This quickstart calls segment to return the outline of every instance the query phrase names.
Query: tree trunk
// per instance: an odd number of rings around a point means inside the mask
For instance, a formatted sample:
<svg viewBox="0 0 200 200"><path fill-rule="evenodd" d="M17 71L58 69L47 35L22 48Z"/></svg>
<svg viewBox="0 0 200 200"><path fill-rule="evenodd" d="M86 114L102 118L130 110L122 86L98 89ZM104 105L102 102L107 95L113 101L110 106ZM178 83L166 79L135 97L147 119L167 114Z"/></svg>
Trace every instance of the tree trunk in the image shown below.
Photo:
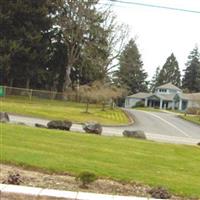
<svg viewBox="0 0 200 200"><path fill-rule="evenodd" d="M12 87L13 87L13 85L14 79L12 78L11 77L9 86Z"/></svg>
<svg viewBox="0 0 200 200"><path fill-rule="evenodd" d="M8 95L12 94L12 90L14 79L12 78L10 78L10 79L9 83L10 81L9 86L10 87L7 91L7 94L10 94Z"/></svg>
<svg viewBox="0 0 200 200"><path fill-rule="evenodd" d="M70 77L71 73L71 68L72 68L69 64L66 68L65 75L65 80L63 86L63 92L69 87L72 82Z"/></svg>
<svg viewBox="0 0 200 200"><path fill-rule="evenodd" d="M102 105L102 111L105 111L105 102L103 102Z"/></svg>
<svg viewBox="0 0 200 200"><path fill-rule="evenodd" d="M26 89L29 89L30 87L30 78L27 78L26 83Z"/></svg>
<svg viewBox="0 0 200 200"><path fill-rule="evenodd" d="M87 101L86 108L86 113L88 113L89 107L89 101Z"/></svg>
<svg viewBox="0 0 200 200"><path fill-rule="evenodd" d="M114 108L115 104L113 98L111 101L111 105L110 106L112 111Z"/></svg>

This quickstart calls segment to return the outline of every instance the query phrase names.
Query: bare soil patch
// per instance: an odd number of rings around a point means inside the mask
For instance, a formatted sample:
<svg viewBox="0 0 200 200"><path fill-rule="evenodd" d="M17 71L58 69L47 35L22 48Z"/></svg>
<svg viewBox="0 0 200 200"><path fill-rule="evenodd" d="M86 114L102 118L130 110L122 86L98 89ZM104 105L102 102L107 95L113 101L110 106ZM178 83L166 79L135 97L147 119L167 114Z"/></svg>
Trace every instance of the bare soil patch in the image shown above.
<svg viewBox="0 0 200 200"><path fill-rule="evenodd" d="M146 197L150 197L149 193L148 193L151 188L150 186L133 182L129 183L118 182L116 181L103 179L99 179L88 185L87 189L80 188L80 183L77 182L75 177L67 175L50 174L42 172L24 169L21 167L13 166L15 165L0 164L0 172L1 170L0 183L5 181L10 173L17 173L21 175L22 181L21 185L37 187L62 190L75 191L92 192L96 193L111 194L131 196ZM186 198L174 196L170 199L177 200L191 200L191 198ZM5 200L9 199L6 197L3 197L1 193L1 197ZM19 199L23 199L23 195L22 198L17 197ZM8 198L10 199L15 199L17 198Z"/></svg>

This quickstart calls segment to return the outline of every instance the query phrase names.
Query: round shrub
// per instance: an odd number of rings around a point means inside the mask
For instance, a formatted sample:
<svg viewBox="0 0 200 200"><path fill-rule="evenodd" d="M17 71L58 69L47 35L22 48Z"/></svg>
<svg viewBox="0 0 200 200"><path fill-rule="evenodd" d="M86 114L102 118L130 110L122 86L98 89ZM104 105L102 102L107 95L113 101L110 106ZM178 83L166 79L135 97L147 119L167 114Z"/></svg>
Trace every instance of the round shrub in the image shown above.
<svg viewBox="0 0 200 200"><path fill-rule="evenodd" d="M136 103L133 107L133 108L140 107L145 107L145 105L144 101L140 101L136 102Z"/></svg>
<svg viewBox="0 0 200 200"><path fill-rule="evenodd" d="M86 188L88 187L87 185L95 181L97 178L95 174L91 172L83 171L85 172L81 172L77 177L77 180L81 181L81 186L82 188Z"/></svg>

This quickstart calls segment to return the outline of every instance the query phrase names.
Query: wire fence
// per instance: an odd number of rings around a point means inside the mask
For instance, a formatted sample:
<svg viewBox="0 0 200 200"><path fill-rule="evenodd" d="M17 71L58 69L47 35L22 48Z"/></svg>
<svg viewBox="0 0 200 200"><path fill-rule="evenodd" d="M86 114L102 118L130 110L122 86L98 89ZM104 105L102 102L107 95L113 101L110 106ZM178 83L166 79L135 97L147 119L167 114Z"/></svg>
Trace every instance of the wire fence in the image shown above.
<svg viewBox="0 0 200 200"><path fill-rule="evenodd" d="M4 86L0 86L0 97L6 98L12 96L18 96L26 98L30 100L30 101L35 98L47 99L52 100L62 100L75 101L75 102L79 101L78 95L76 91L67 91L63 93L54 91L40 90L31 89L12 87Z"/></svg>

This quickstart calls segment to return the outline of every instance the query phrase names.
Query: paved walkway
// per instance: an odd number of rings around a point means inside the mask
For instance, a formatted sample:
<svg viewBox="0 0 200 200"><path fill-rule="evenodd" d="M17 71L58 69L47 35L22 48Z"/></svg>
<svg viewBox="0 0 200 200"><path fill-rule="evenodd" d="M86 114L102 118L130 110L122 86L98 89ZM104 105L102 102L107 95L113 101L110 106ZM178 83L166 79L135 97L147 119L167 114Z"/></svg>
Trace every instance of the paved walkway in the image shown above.
<svg viewBox="0 0 200 200"><path fill-rule="evenodd" d="M99 194L83 192L78 192L66 191L49 189L45 189L33 187L21 186L2 184L0 184L1 198L6 199L8 199L9 195L14 195L12 194L19 195L25 195L29 200L28 196L31 197L29 196L33 197L30 199L35 199L39 200L48 199L48 198L57 200L56 199L60 198L68 200L153 200L153 198L136 197L132 196L125 196L111 195Z"/></svg>

